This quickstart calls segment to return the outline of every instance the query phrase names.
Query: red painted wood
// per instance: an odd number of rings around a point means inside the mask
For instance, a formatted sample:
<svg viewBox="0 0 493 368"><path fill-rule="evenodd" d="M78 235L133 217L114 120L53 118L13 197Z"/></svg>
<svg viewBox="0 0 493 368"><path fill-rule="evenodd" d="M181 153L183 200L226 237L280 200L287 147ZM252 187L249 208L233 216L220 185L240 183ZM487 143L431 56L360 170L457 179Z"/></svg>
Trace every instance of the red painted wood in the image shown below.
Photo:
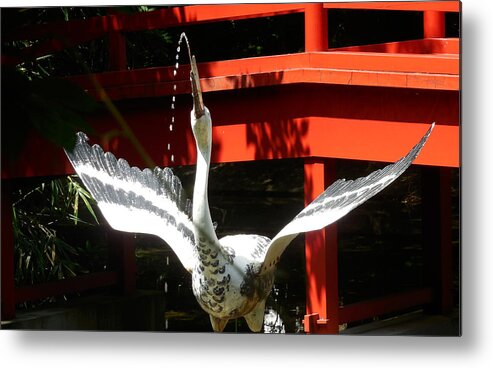
<svg viewBox="0 0 493 368"><path fill-rule="evenodd" d="M350 47L333 48L330 50L337 51L368 52L391 53L401 53L424 54L459 54L460 48L460 43L459 38L424 38L426 39L404 41L392 42L367 45L349 46Z"/></svg>
<svg viewBox="0 0 493 368"><path fill-rule="evenodd" d="M125 295L130 295L136 291L136 269L135 246L135 235L133 234L108 229L108 242L110 267L118 273L119 290Z"/></svg>
<svg viewBox="0 0 493 368"><path fill-rule="evenodd" d="M221 78L229 80L229 85L237 89L251 88L257 85L249 81L249 75L270 73L271 84L283 84L285 72L296 76L295 83L317 81L331 83L331 79L323 80L335 72L345 72L345 78L338 82L351 84L351 74L378 72L376 76L392 80L394 74L398 73L399 78L409 79L417 73L425 74L433 78L447 78L454 77L458 83L459 70L459 55L421 54L408 54L369 52L329 51L331 52L314 52L260 57L202 63L197 64L205 91L222 90L214 86L221 83ZM133 95L128 91L125 98L146 96L140 94L140 88L152 88L156 90L156 95L173 94L172 85L177 82L177 93L189 93L190 89L188 77L189 70L187 66L182 67L177 77L173 79L173 66L161 68L153 68L96 74L96 78L112 97L118 99L123 97L112 93L113 88L121 88L126 85L136 90ZM94 88L86 76L76 76L68 78L90 91ZM317 78L309 78L303 79L303 74L318 70ZM431 88L427 84L423 84L421 88ZM401 87L409 87L401 82ZM453 89L459 89L457 85ZM166 87L161 85L167 83Z"/></svg>
<svg viewBox="0 0 493 368"><path fill-rule="evenodd" d="M383 10L419 11L433 10L447 12L456 12L460 11L460 1L376 1L362 1L360 2L356 1L354 2L330 2L324 3L324 7L330 9L360 9Z"/></svg>
<svg viewBox="0 0 493 368"><path fill-rule="evenodd" d="M327 10L323 8L323 3L307 3L305 6L305 52L320 51L326 51L328 47L328 21Z"/></svg>
<svg viewBox="0 0 493 368"><path fill-rule="evenodd" d="M108 32L133 32L137 31L159 29L203 23L272 16L305 11L303 4L224 4L219 5L199 5L172 7L149 12L127 14L123 13L72 21L68 22L55 22L48 24L35 25L19 29L5 36L5 40L26 39L37 39L53 35L65 35L69 39L88 32L92 32L99 37Z"/></svg>
<svg viewBox="0 0 493 368"><path fill-rule="evenodd" d="M333 224L326 228L319 231L310 232L305 234L306 281L306 315L318 314L318 323L314 333L324 333L335 334L339 332L338 285L338 260L337 225ZM310 203L336 179L334 161L305 160L304 168L305 192L305 206Z"/></svg>
<svg viewBox="0 0 493 368"><path fill-rule="evenodd" d="M12 189L9 181L2 180L1 191L1 219L2 223L1 234L1 320L9 320L15 318L15 302L14 295L15 291L14 274L14 241L12 223L12 208L11 191Z"/></svg>
<svg viewBox="0 0 493 368"><path fill-rule="evenodd" d="M420 164L459 167L459 94L452 91L420 91L401 89L313 85L283 86L207 94L203 97L213 116L213 162L232 162L279 158L302 158L315 157L360 159L390 162L401 157L421 136L431 122L435 121L437 126L417 161ZM162 166L171 164L166 148L166 142L169 138L168 124L171 118L168 105L165 99L127 101L117 106L153 160ZM26 144L26 148L17 163L10 167L6 161L2 166L2 178L25 176L59 175L74 172L62 151L37 135L33 135ZM189 125L189 114L192 99L188 96L178 96L176 106L176 124L173 139L173 151L176 165L195 164L195 146ZM143 162L126 139L117 137L103 147L111 150L118 157L125 157L131 164L143 167ZM91 117L92 124L100 134L119 128L112 117L103 110Z"/></svg>
<svg viewBox="0 0 493 368"><path fill-rule="evenodd" d="M116 272L97 272L68 279L40 284L18 288L15 291L15 302L18 303L37 300L52 296L75 293L93 289L107 287L115 285L118 280L118 276Z"/></svg>
<svg viewBox="0 0 493 368"><path fill-rule="evenodd" d="M441 234L439 248L439 258L438 262L441 262L439 275L440 301L440 309L442 313L446 314L451 312L453 308L453 261L452 228L452 205L451 201L452 195L452 173L450 168L441 167L439 176L440 198L440 228Z"/></svg>
<svg viewBox="0 0 493 368"><path fill-rule="evenodd" d="M426 304L430 303L432 299L432 292L431 288L425 288L408 292L391 295L382 298L356 303L340 307L339 314L340 323L348 323L367 319L376 316Z"/></svg>
<svg viewBox="0 0 493 368"><path fill-rule="evenodd" d="M434 298L432 303L428 309L432 312L445 314L451 312L453 305L453 295L452 291L453 283L453 267L451 212L451 172L449 168L443 168L423 167L423 187L422 191L423 213L423 240L426 258L425 259L426 278L430 283L434 292Z"/></svg>
<svg viewBox="0 0 493 368"><path fill-rule="evenodd" d="M441 11L428 10L423 12L424 34L424 38L441 37L445 37L445 13Z"/></svg>
<svg viewBox="0 0 493 368"><path fill-rule="evenodd" d="M95 32L94 38L102 36L105 32L116 31L135 31L156 29L215 21L233 20L286 14L304 11L305 4L228 4L224 5L200 5L180 7L174 7L143 13L111 15L67 22L56 22L48 24L35 25L19 29L7 35L3 35L5 41L20 39L37 39L55 34L64 35L71 40L73 36L79 36L88 32ZM323 3L324 8L329 9L341 8L346 9L363 9L396 10L460 12L460 3L456 1L433 1L401 2L381 1L374 2Z"/></svg>
<svg viewBox="0 0 493 368"><path fill-rule="evenodd" d="M108 35L108 52L109 66L109 70L118 70L122 71L127 69L126 56L126 44L125 37L121 33L117 32L110 32Z"/></svg>

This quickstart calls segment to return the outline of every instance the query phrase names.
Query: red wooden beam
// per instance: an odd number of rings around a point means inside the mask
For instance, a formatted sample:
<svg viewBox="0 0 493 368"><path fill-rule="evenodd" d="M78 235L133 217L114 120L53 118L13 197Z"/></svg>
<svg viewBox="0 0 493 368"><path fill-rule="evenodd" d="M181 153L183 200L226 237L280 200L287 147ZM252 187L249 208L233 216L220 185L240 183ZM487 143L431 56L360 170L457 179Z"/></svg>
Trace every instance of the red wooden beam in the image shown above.
<svg viewBox="0 0 493 368"><path fill-rule="evenodd" d="M421 11L432 10L446 12L460 12L460 1L369 1L367 2L363 1L359 2L355 1L356 2L332 2L324 3L324 7L330 9L356 9L379 10L389 10L412 11Z"/></svg>
<svg viewBox="0 0 493 368"><path fill-rule="evenodd" d="M459 38L424 38L426 39L404 41L392 42L367 45L349 46L350 47L333 48L330 50L337 51L366 52L391 53L431 54L459 54L460 48L460 43Z"/></svg>
<svg viewBox="0 0 493 368"><path fill-rule="evenodd" d="M239 124L228 126L213 127L213 140L221 150L213 151L212 158L213 162L224 162L247 161L261 159L316 157L354 159L374 161L393 162L405 155L426 131L427 124L398 123L314 117L294 119L288 123ZM459 128L455 126L436 126L432 135L415 162L416 164L455 167L459 167ZM275 136L276 132L289 131L296 135L296 139L281 142L276 139L268 138ZM239 138L253 135L258 137L257 143ZM258 146L258 142L269 142L269 146Z"/></svg>
<svg viewBox="0 0 493 368"><path fill-rule="evenodd" d="M340 324L362 320L389 313L417 306L426 305L432 301L432 292L431 287L388 296L372 300L351 304L339 308L339 320Z"/></svg>
<svg viewBox="0 0 493 368"><path fill-rule="evenodd" d="M213 127L213 146L212 159L213 163L248 161L267 159L322 157L392 162L403 156L419 139L427 128L429 124L373 121L338 118L306 117L268 123L238 123ZM15 166L2 165L2 178L72 174L73 170L62 149L51 145L38 136L32 136L23 154ZM180 139L175 140L174 147L175 162L169 161L164 142L166 138L165 125L161 114L161 123L145 133L147 125L143 125L140 129L136 126L138 137L142 137L144 146L152 150L152 156L160 166L195 165L195 145L188 126L177 126L177 135L180 128ZM416 161L417 164L450 167L459 167L460 161L459 126L438 125ZM142 166L143 164L127 141L115 138L110 148L117 157L124 157L133 164ZM110 121L99 128L103 131L111 126ZM146 137L150 133L154 138ZM38 161L31 158L38 157Z"/></svg>
<svg viewBox="0 0 493 368"><path fill-rule="evenodd" d="M385 54L380 53L335 51L328 53L305 53L203 63L198 66L202 79L203 91L207 92L273 85L308 83L360 85L450 90L459 90L459 55ZM173 67L155 68L97 74L96 78L113 100L148 97L185 93L190 93L190 85L187 74L189 69L183 65L177 78L173 78ZM98 97L86 75L69 78Z"/></svg>
<svg viewBox="0 0 493 368"><path fill-rule="evenodd" d="M288 14L304 11L304 4L234 4L224 5L199 5L170 7L149 12L144 12L129 14L115 14L84 19L72 20L68 22L55 22L46 24L34 25L18 29L4 36L6 41L18 39L34 40L57 35L66 35L67 37L85 34L89 31L98 37L108 32L133 32L147 30L159 29L203 23L264 17Z"/></svg>
<svg viewBox="0 0 493 368"><path fill-rule="evenodd" d="M422 176L423 184L422 194L423 212L423 240L425 252L425 262L426 278L433 288L434 295L433 302L430 306L430 312L445 314L451 312L453 305L453 256L452 237L451 182L451 170L448 168L424 167Z"/></svg>
<svg viewBox="0 0 493 368"><path fill-rule="evenodd" d="M15 303L37 300L47 297L65 294L71 294L98 288L106 287L115 285L118 280L118 274L115 272L99 272L78 276L73 278L57 281L40 284L18 288L15 291Z"/></svg>
<svg viewBox="0 0 493 368"><path fill-rule="evenodd" d="M9 320L15 318L15 306L14 259L14 242L12 218L12 205L11 194L12 188L10 182L2 180L1 191L1 222L2 220L1 229L1 320Z"/></svg>
<svg viewBox="0 0 493 368"><path fill-rule="evenodd" d="M136 291L136 272L135 245L135 235L133 234L116 231L108 228L108 242L110 262L110 267L118 273L119 287L120 291L125 295L130 295Z"/></svg>
<svg viewBox="0 0 493 368"><path fill-rule="evenodd" d="M199 5L176 7L158 10L151 12L130 14L121 17L121 30L126 31L134 31L155 29L189 25L203 23L224 21L246 19L282 15L304 11L304 5L295 3L291 4L259 4L231 4L209 5Z"/></svg>
<svg viewBox="0 0 493 368"><path fill-rule="evenodd" d="M124 35L119 32L110 32L108 35L108 54L109 64L108 66L109 70L122 71L127 70L126 49L126 43Z"/></svg>
<svg viewBox="0 0 493 368"><path fill-rule="evenodd" d="M338 256L337 225L333 224L323 230L310 232L305 234L306 282L306 316L316 315L317 320L311 331L305 327L306 332L314 333L337 334L339 330L338 287ZM305 206L310 203L332 183L336 180L335 162L331 160L320 160L306 159L304 166L304 180Z"/></svg>

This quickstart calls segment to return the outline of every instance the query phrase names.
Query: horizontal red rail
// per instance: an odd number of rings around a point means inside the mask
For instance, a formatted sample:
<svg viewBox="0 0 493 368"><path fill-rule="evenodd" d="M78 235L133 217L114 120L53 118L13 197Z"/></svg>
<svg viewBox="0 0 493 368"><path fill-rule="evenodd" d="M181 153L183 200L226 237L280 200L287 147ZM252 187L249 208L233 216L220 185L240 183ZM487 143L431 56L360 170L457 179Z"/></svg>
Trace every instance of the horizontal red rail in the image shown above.
<svg viewBox="0 0 493 368"><path fill-rule="evenodd" d="M349 9L372 10L383 10L406 11L430 11L453 12L460 12L460 5L459 1L366 1L356 1L354 2L343 2L333 3L335 2L324 3L324 8L331 9Z"/></svg>
<svg viewBox="0 0 493 368"><path fill-rule="evenodd" d="M337 48L332 48L331 51L371 52L388 53L435 54L459 54L460 42L458 38L429 38L427 39L414 40L365 45L353 46Z"/></svg>
<svg viewBox="0 0 493 368"><path fill-rule="evenodd" d="M36 39L53 36L54 34L65 35L72 33L80 35L85 34L89 31L100 34L113 31L129 32L164 28L201 23L274 16L305 11L305 3L294 4L257 4L203 5L173 7L147 12L131 14L116 14L99 17L93 17L82 20L72 20L68 22L57 22L26 27L10 34L5 35L5 40L20 39ZM432 11L457 12L461 9L458 1L438 1L396 2L380 1L373 2L324 3L324 8L331 9L358 9Z"/></svg>
<svg viewBox="0 0 493 368"><path fill-rule="evenodd" d="M241 4L219 5L201 5L174 7L148 12L129 14L115 14L85 19L72 20L68 22L56 22L25 27L4 35L4 41L20 39L31 40L48 39L40 44L24 49L23 54L25 58L34 58L60 51L69 46L80 44L101 37L110 32L133 32L182 26L204 23L246 19L305 12L305 4L300 4ZM458 12L460 8L459 1L411 2L388 2L365 2L327 3L323 4L326 9L368 9L391 10L438 11ZM2 62L19 63L22 59L10 58L3 58Z"/></svg>
<svg viewBox="0 0 493 368"><path fill-rule="evenodd" d="M204 92L219 91L253 87L300 83L315 83L412 88L447 90L459 90L459 59L457 55L412 55L384 54L361 52L303 53L202 63L198 65ZM185 72L175 80L172 78L173 67L164 67L102 73L95 75L112 100L190 93L190 84ZM100 96L86 76L77 76L69 78L97 97Z"/></svg>
<svg viewBox="0 0 493 368"><path fill-rule="evenodd" d="M431 288L426 288L403 293L397 294L377 299L352 304L339 308L339 324L340 324L362 320L389 313L427 304L432 301L432 292Z"/></svg>
<svg viewBox="0 0 493 368"><path fill-rule="evenodd" d="M63 280L23 287L15 289L15 302L18 303L42 299L48 297L65 294L69 294L105 287L116 285L118 282L118 272L98 272Z"/></svg>
<svg viewBox="0 0 493 368"><path fill-rule="evenodd" d="M22 39L37 39L54 36L81 35L86 34L88 30L94 35L99 34L100 36L108 32L133 32L146 30L161 29L179 26L184 26L202 23L254 18L281 15L304 11L304 4L233 4L231 5L201 5L174 7L147 12L128 14L116 14L66 22L55 22L48 24L35 25L18 30L5 36L5 40Z"/></svg>

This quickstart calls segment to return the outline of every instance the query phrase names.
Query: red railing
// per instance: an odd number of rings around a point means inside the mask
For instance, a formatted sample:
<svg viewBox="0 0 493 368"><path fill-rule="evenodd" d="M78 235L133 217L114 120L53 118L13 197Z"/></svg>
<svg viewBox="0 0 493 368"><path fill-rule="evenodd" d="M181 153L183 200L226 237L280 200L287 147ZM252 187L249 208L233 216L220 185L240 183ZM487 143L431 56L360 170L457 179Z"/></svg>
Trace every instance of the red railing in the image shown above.
<svg viewBox="0 0 493 368"><path fill-rule="evenodd" d="M20 59L2 55L2 63L15 64L24 60L62 51L64 48L108 36L109 68L121 74L102 74L97 77L112 99L171 94L171 68L164 68L150 72L145 69L127 72L125 42L123 33L237 19L246 19L304 12L305 24L305 53L293 56L284 55L265 58L258 62L259 68L254 74L251 69L243 70L249 62L238 60L208 63L204 68L204 91L234 89L227 76L248 74L248 78L256 78L254 86L278 84L279 80L271 81L270 76L275 70L286 69L286 77L281 83L303 83L317 81L321 83L342 83L348 80L343 78L344 68L353 70L350 76L356 85L377 85L377 78L368 75L368 71L382 72L385 86L441 89L457 91L459 87L458 64L458 40L423 40L429 46L426 55L408 55L399 58L398 52L423 51L422 43L413 42L360 46L351 48L331 49L330 55L316 54L328 52L327 13L331 9L365 9L423 11L425 38L443 38L445 34L445 12L459 12L458 1L444 1L420 2L384 2L276 4L202 5L167 8L147 13L129 14L116 13L101 17L27 27L3 36L5 40L25 39L40 40L39 44L25 49ZM429 303L433 300L431 288L338 308L337 268L328 271L320 255L312 272L317 282L307 286L307 297L311 300L305 321L305 329L309 332L322 332L337 333L338 324L367 318L375 315ZM120 283L128 293L135 288L133 247L113 246L126 251L119 255L120 272L93 274L59 282L19 289L13 288L13 257L7 186L2 187L2 319L14 318L15 303L72 291L79 291ZM316 192L326 187L329 179L326 164L307 159L305 166L305 177L318 185L310 189ZM441 161L438 165L458 167L458 147L450 147L455 140L445 139L442 144L447 153L448 165ZM337 240L328 234L330 229L308 236L315 243L319 242L329 250ZM161 88L132 85L132 81L145 79L148 72L153 83L162 78L164 84ZM331 65L334 70L323 77L313 75L317 60L326 68ZM296 72L286 65L300 65L300 58L309 58L309 68ZM218 156L217 161L228 161L238 150L237 143L230 154L226 145L222 158ZM88 89L90 93L97 94L83 78L71 78ZM338 157L336 153L326 153L321 147L317 157ZM320 290L313 296L313 289L318 287L318 283L322 284L325 295L320 299ZM337 251L326 254L329 263L337 259ZM237 160L257 158L244 155L249 147L245 147ZM177 87L182 94L189 89L187 81ZM429 57L432 52L451 55L440 57ZM238 125L221 128L222 132L226 129L243 129ZM399 73L399 64L402 72L414 74L414 78ZM392 72L385 71L385 65L392 65ZM129 237L122 236L119 241L129 241ZM311 248L307 246L307 257L312 253ZM126 80L128 85L127 93L124 87Z"/></svg>

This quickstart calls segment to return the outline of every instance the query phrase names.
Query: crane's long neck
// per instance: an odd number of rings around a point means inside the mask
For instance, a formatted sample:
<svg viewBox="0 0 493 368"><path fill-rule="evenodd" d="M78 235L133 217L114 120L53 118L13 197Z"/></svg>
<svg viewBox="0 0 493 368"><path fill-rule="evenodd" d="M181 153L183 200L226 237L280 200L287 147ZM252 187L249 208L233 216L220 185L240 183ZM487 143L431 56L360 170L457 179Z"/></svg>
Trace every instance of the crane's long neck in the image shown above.
<svg viewBox="0 0 493 368"><path fill-rule="evenodd" d="M211 127L207 124L201 125L200 128L194 130L197 149L197 161L193 200L193 222L200 233L207 236L210 241L217 244L218 240L214 229L211 217L208 200L208 179L210 166L211 146Z"/></svg>

